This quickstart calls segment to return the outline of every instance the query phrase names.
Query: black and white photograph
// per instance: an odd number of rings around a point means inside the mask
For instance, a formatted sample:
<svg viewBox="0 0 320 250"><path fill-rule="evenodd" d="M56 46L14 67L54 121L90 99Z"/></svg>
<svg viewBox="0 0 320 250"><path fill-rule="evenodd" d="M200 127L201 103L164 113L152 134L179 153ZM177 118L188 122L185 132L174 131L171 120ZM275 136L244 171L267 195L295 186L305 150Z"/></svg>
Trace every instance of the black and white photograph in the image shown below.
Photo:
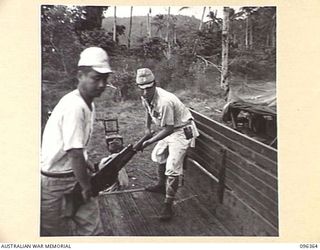
<svg viewBox="0 0 320 250"><path fill-rule="evenodd" d="M58 3L54 5L39 5L41 64L41 137L39 171L40 181L39 236L245 236L279 237L277 98L277 6L156 6L120 5L116 6L66 5Z"/></svg>

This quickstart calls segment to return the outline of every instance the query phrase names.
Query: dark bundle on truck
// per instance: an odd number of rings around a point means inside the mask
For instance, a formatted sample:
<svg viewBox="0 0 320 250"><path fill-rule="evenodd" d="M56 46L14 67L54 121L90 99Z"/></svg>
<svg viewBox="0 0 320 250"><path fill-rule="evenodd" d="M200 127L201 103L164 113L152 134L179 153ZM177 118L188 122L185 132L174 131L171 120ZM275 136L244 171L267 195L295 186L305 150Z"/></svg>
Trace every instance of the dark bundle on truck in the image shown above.
<svg viewBox="0 0 320 250"><path fill-rule="evenodd" d="M99 192L112 185L117 181L118 172L126 165L137 152L142 149L143 142L151 138L152 134L148 134L141 138L136 144L132 145L130 144L126 147L115 157L111 160L99 171L92 176L90 181L91 181L93 196L98 196ZM68 217L72 217L77 211L80 206L85 203L82 194L82 189L78 181L71 192L64 195L63 208L63 216Z"/></svg>

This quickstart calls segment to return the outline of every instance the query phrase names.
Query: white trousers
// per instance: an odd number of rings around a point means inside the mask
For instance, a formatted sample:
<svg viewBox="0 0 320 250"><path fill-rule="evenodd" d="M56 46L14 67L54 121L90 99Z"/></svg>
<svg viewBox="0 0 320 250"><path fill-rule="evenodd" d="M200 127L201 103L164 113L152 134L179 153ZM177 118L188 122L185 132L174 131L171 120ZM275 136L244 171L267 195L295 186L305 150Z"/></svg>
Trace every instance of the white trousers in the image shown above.
<svg viewBox="0 0 320 250"><path fill-rule="evenodd" d="M151 159L155 162L162 164L166 163L166 168L165 175L170 176L178 176L183 174L183 166L185 155L186 157L187 150L190 146L193 139L187 140L182 128L178 130L172 133L172 134L161 140L157 143L152 152Z"/></svg>

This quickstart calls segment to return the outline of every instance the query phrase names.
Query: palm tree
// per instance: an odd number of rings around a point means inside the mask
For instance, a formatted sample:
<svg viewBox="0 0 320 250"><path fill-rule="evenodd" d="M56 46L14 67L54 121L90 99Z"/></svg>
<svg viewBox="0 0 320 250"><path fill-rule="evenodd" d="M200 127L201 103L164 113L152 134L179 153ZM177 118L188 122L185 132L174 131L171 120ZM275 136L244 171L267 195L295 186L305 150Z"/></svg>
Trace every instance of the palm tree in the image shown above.
<svg viewBox="0 0 320 250"><path fill-rule="evenodd" d="M128 41L128 48L130 48L131 37L132 23L132 18L133 6L131 6L130 13L130 22L129 26Z"/></svg>
<svg viewBox="0 0 320 250"><path fill-rule="evenodd" d="M275 48L276 44L276 13L274 13L272 17L271 32L271 44L272 48Z"/></svg>
<svg viewBox="0 0 320 250"><path fill-rule="evenodd" d="M204 15L206 10L206 6L205 8L204 6L202 16L199 26L199 31L201 31L203 22ZM199 40L199 38L197 38L195 42L193 50L193 54L196 54L196 50Z"/></svg>
<svg viewBox="0 0 320 250"><path fill-rule="evenodd" d="M206 6L205 8L204 6L201 20L199 27L199 30L200 32L202 27L204 15L206 10Z"/></svg>
<svg viewBox="0 0 320 250"><path fill-rule="evenodd" d="M247 50L250 46L250 49L253 45L253 23L251 19L252 13L258 9L260 7L243 7L240 9L240 13L243 13L246 19L245 34L245 47Z"/></svg>
<svg viewBox="0 0 320 250"><path fill-rule="evenodd" d="M169 36L170 22L170 7L168 7L168 11L167 22L167 32L165 41L168 42L169 40Z"/></svg>
<svg viewBox="0 0 320 250"><path fill-rule="evenodd" d="M222 37L222 64L221 81L221 85L220 85L223 90L227 91L229 87L228 80L228 75L229 77L228 70L228 54L229 38L229 34L228 36L229 30L229 7L224 7L223 10L223 18Z"/></svg>
<svg viewBox="0 0 320 250"><path fill-rule="evenodd" d="M116 6L114 6L114 19L113 34L113 41L116 42L116 25L117 27L116 22L117 24L116 19Z"/></svg>
<svg viewBox="0 0 320 250"><path fill-rule="evenodd" d="M150 20L151 8L149 8L149 11L147 15L147 37L150 38L151 38L151 24Z"/></svg>

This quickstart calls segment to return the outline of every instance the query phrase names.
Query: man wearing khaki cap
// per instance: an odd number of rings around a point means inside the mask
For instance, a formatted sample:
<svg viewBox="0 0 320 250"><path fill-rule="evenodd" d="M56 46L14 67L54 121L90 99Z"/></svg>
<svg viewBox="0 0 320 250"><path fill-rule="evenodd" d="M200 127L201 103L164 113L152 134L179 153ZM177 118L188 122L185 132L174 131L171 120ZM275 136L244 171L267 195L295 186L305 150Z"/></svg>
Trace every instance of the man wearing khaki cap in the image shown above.
<svg viewBox="0 0 320 250"><path fill-rule="evenodd" d="M146 121L146 133L151 133L151 124L152 122L161 128L160 132L156 134L151 138L143 143L143 148L157 141L151 157L153 161L158 163L158 175L159 179L157 184L147 187L146 191L162 193L166 195L162 212L161 210L160 220L168 220L172 218L173 214L172 205L179 186L179 180L183 175L183 163L187 150L190 146L194 146L194 140L199 134L189 110L175 95L161 88L156 86L155 78L151 70L147 68L137 69L136 84L141 90L141 95L143 106L145 107L147 116Z"/></svg>
<svg viewBox="0 0 320 250"><path fill-rule="evenodd" d="M88 162L87 147L92 130L95 110L95 107L93 102L94 98L99 97L105 89L109 75L112 72L109 63L108 55L103 49L96 47L91 47L86 49L81 53L78 65L78 85L77 89L63 96L52 112L48 120L43 133L41 152L41 236L87 235L103 235L103 230L100 218L100 213L97 198L92 197L89 169L93 169ZM80 183L85 204L81 206L73 218L63 218L61 211L63 195L71 190L77 181Z"/></svg>

